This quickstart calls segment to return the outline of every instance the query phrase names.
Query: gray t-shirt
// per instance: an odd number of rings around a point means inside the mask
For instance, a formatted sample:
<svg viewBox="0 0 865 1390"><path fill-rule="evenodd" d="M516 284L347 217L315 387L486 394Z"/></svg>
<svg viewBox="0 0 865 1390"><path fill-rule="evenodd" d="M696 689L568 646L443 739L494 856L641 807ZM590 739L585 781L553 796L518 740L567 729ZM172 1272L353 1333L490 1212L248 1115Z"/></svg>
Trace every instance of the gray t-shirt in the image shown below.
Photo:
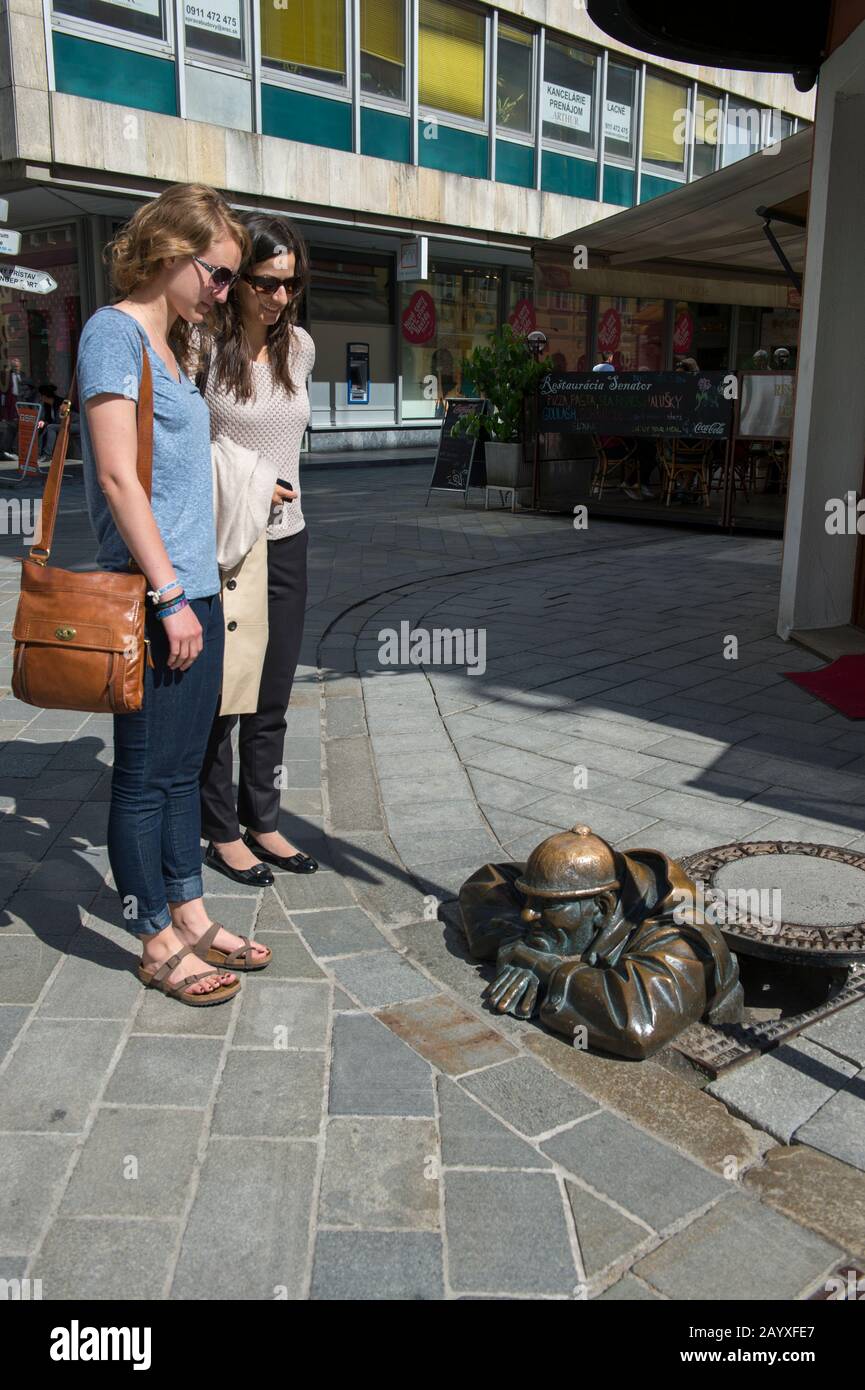
<svg viewBox="0 0 865 1390"><path fill-rule="evenodd" d="M182 371L180 381L174 379L148 341L147 348L153 379L154 409L152 488L151 507L169 557L189 599L211 596L221 589L216 555L209 417L207 406L193 383ZM127 570L130 556L98 482L84 403L92 397L106 392L137 400L145 336L144 331L128 313L110 306L95 313L84 326L78 350L78 388L81 407L81 434L87 504L98 541L97 564L107 570Z"/></svg>

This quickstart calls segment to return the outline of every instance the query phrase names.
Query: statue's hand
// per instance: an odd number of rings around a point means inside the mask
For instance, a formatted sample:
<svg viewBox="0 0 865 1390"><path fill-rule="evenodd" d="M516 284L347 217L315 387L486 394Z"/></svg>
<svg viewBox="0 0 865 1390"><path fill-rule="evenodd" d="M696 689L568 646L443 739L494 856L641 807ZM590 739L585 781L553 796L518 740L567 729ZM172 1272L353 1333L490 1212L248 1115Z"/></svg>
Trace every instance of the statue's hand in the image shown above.
<svg viewBox="0 0 865 1390"><path fill-rule="evenodd" d="M483 993L497 1012L510 1013L519 1018L531 1018L537 1009L539 982L535 974L529 969L507 963Z"/></svg>

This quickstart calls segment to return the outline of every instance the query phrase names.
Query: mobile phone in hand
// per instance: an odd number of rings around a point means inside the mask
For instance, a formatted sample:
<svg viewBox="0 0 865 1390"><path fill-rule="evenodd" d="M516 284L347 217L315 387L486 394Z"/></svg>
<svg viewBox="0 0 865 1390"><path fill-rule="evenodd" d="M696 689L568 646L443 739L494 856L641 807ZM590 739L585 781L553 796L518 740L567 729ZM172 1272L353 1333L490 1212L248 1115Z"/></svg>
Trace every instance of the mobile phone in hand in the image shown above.
<svg viewBox="0 0 865 1390"><path fill-rule="evenodd" d="M293 483L282 478L277 478L276 482L278 486L282 487L288 490L294 491ZM290 504L295 499L283 499L283 504L287 503Z"/></svg>

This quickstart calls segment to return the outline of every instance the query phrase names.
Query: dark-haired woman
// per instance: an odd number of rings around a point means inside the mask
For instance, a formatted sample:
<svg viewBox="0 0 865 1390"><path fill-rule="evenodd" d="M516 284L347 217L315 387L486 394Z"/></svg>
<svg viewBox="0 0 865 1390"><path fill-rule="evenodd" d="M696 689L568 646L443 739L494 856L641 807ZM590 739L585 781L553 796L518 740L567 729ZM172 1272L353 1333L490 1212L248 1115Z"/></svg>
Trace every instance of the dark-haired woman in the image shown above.
<svg viewBox="0 0 865 1390"><path fill-rule="evenodd" d="M269 864L298 874L313 872L319 865L279 833L278 825L286 714L300 650L307 592L307 532L301 508L299 472L301 439L311 416L306 382L316 355L311 336L297 324L297 311L308 273L308 257L302 238L285 219L254 213L244 217L253 249L226 304L217 308L205 392L211 415L211 437L223 436L274 464L276 476L293 486L276 485L267 537L267 646L254 713L217 715L213 725L201 777L202 832L209 842L204 861L225 875L241 882L264 886L274 881ZM231 733L239 718L239 783L236 797L233 787ZM227 672L233 656L229 631L225 657Z"/></svg>

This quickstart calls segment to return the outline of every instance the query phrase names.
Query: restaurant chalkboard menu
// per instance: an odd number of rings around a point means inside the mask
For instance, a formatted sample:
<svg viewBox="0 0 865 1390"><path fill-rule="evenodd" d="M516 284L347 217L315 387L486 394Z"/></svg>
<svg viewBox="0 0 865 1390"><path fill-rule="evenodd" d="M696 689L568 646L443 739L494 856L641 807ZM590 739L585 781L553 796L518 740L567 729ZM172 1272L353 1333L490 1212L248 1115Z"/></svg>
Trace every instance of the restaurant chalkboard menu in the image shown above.
<svg viewBox="0 0 865 1390"><path fill-rule="evenodd" d="M426 500L428 504L430 492L434 490L461 491L466 499L469 485L482 486L485 479L479 476L477 452L480 442L474 438L453 434L453 426L457 420L467 415L486 412L487 400L475 398L447 398L445 412L433 472Z"/></svg>
<svg viewBox="0 0 865 1390"><path fill-rule="evenodd" d="M603 372L549 374L539 384L539 432L546 433L598 434L604 436L664 436L728 438L732 432L733 406L734 377L723 372L711 371L697 373Z"/></svg>

